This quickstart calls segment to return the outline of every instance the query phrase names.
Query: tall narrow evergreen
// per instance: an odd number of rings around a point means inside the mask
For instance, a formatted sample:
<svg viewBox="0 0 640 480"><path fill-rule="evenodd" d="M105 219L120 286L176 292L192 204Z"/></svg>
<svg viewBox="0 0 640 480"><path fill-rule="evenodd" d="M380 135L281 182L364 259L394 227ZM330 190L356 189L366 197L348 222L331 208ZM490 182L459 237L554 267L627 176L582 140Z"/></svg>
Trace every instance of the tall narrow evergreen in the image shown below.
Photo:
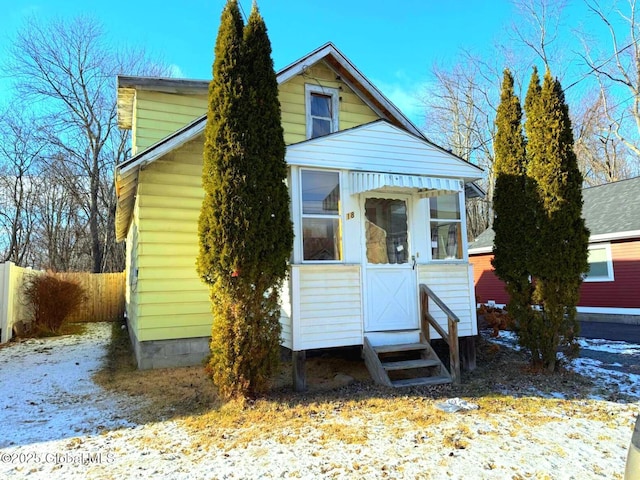
<svg viewBox="0 0 640 480"><path fill-rule="evenodd" d="M242 243L242 231L247 224L242 218L244 210L236 192L242 188L245 150L243 133L246 129L243 100L244 67L241 58L243 23L236 1L229 0L223 10L215 47L215 59L213 65L213 77L209 87L209 101L207 121L204 134L203 179L204 196L199 221L199 255L197 261L197 270L204 282L209 285L212 305L213 322L209 371L223 399L233 397L250 383L243 376L242 368L237 368L237 361L243 358L236 341L240 312L233 312L233 299L236 293L231 274L239 268L239 260L232 250L238 240Z"/></svg>
<svg viewBox="0 0 640 480"><path fill-rule="evenodd" d="M293 241L293 229L290 215L288 190L286 185L287 169L285 161L285 146L278 92L278 85L271 55L271 46L265 23L254 2L244 33L243 63L248 67L245 78L247 105L251 118L245 134L246 149L247 183L244 195L248 225L237 282L245 288L251 301L246 308L246 321L251 333L243 338L245 351L251 352L252 382L249 393L259 392L264 389L270 376L274 374L278 365L281 328L278 289L287 272L287 261L290 257Z"/></svg>
<svg viewBox="0 0 640 480"><path fill-rule="evenodd" d="M249 203L252 207L253 236L252 244L244 256L246 261L252 255L251 262L255 270L250 275L265 278L270 285L280 282L285 276L293 242L293 231L289 208L290 199L286 183L287 169L285 161L285 145L282 124L277 80L271 56L272 50L265 23L255 2L244 31L244 63L249 66L246 77L247 90L251 120L247 130L247 158L251 167L254 184L251 193L254 197ZM243 265L244 270L250 265Z"/></svg>
<svg viewBox="0 0 640 480"><path fill-rule="evenodd" d="M529 275L528 264L535 227L533 214L529 200L526 170L525 140L522 129L522 112L519 99L514 92L514 80L509 70L504 70L501 98L496 117L496 135L494 145L495 159L494 163L495 185L493 201L494 213L493 229L495 233L493 265L498 277L505 282L510 299L507 310L515 321L516 332L526 332L531 319L531 303L532 287Z"/></svg>
<svg viewBox="0 0 640 480"><path fill-rule="evenodd" d="M541 88L535 71L525 103L528 165L527 172L535 193L536 243L530 263L530 272L536 281L532 300L542 308L536 312L532 332L537 332L529 340L534 362L553 372L556 366L556 352L559 346L570 352L576 352L575 338L579 326L575 316L582 274L588 270L587 251L589 233L582 217L582 175L578 168L573 146L574 142L568 108L560 83L546 70Z"/></svg>
<svg viewBox="0 0 640 480"><path fill-rule="evenodd" d="M207 119L204 135L203 176L204 199L199 220L200 251L197 263L198 272L204 281L212 287L217 282L228 283L229 273L239 268L239 259L232 250L232 245L243 242L243 207L236 199L235 191L242 189L245 155L244 135L247 125L244 91L244 67L241 57L243 38L243 23L236 0L229 0L222 13L215 48L215 59L213 65L213 78L209 86L209 101Z"/></svg>
<svg viewBox="0 0 640 480"><path fill-rule="evenodd" d="M278 287L286 274L286 260L290 253L293 235L289 212L288 194L284 182L286 176L285 151L277 93L277 82L270 55L271 49L264 23L255 6L247 27L243 23L236 0L228 0L222 14L215 50L213 77L209 90L209 106L205 138L203 166L203 184L205 192L199 223L200 251L197 263L199 275L210 287L213 318L211 353L208 368L222 398L252 396L264 390L277 365L280 334L278 296Z"/></svg>

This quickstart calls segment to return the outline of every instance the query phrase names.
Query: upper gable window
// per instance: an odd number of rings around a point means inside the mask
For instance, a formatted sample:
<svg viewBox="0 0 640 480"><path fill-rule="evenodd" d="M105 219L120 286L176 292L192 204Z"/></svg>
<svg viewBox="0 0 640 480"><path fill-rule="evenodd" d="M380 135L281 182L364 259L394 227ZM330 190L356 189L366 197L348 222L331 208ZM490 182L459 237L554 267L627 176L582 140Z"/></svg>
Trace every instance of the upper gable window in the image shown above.
<svg viewBox="0 0 640 480"><path fill-rule="evenodd" d="M305 87L306 107L306 126L307 138L313 138L329 134L338 130L338 124L339 94L338 89L307 84Z"/></svg>

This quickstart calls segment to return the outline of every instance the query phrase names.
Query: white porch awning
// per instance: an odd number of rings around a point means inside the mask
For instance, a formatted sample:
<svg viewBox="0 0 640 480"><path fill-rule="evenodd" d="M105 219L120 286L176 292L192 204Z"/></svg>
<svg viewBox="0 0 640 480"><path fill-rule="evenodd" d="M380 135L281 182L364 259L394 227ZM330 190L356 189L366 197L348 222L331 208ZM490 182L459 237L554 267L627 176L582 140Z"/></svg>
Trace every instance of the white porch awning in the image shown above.
<svg viewBox="0 0 640 480"><path fill-rule="evenodd" d="M464 185L461 180L413 175L409 175L369 172L350 172L350 193L353 195L371 191L397 193L413 193L423 197L432 197L447 194L455 193L463 191Z"/></svg>

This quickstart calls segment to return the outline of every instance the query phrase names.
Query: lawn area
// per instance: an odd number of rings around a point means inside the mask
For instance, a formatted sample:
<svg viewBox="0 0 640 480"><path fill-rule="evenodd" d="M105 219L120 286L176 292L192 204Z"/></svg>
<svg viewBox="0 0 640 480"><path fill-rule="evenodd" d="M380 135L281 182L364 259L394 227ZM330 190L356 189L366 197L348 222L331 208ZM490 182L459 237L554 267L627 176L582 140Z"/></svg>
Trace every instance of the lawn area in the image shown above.
<svg viewBox="0 0 640 480"><path fill-rule="evenodd" d="M343 356L316 355L307 360L309 392L293 393L290 384L290 365L285 363L269 394L256 400L222 404L201 367L144 371L135 370L126 333L118 325L90 324L83 335L37 340L0 349L1 374L14 367L24 373L49 365L46 377L54 376L54 366L74 351L75 362L60 363L66 371L86 367L85 373L22 395L16 386L12 401L27 403L21 412L8 419L8 441L0 442L0 453L18 456L47 451L108 455L108 462L81 463L0 464L0 476L20 478L28 471L31 478L281 478L577 478L622 478L629 442L639 405L637 397L615 391L597 378L586 378L568 369L554 375L531 372L522 353L482 338L478 344L478 370L463 375L463 384L393 390L373 384L362 361L351 352ZM480 408L448 414L439 407L451 398L460 398ZM40 408L52 419L44 426L33 420ZM94 359L96 348L105 354Z"/></svg>

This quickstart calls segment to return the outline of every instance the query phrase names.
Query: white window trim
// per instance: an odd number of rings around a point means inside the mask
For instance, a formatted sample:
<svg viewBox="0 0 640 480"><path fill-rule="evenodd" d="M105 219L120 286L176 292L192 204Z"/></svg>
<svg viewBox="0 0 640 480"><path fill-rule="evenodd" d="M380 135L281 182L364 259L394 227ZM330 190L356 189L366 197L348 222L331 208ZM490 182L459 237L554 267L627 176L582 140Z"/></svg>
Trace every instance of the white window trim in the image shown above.
<svg viewBox="0 0 640 480"><path fill-rule="evenodd" d="M362 264L367 266L377 268L384 267L394 268L403 265L412 265L412 258L416 255L413 236L414 235L413 212L414 207L411 201L411 196L407 194L385 192L369 191L361 195L361 204L360 209L362 213L361 231L362 253ZM407 254L408 258L407 262L402 264L390 263L380 263L374 264L368 262L366 240L366 232L365 221L369 219L366 218L366 200L374 198L393 200L400 200L404 202L406 207L407 223L407 242L408 250Z"/></svg>
<svg viewBox="0 0 640 480"><path fill-rule="evenodd" d="M300 261L304 264L318 264L322 265L329 264L345 264L344 245L344 224L342 204L344 196L342 172L338 170L311 168L301 168L298 170L299 190L300 192L298 200L299 206L300 250ZM337 173L339 182L340 198L339 210L338 214L305 214L302 195L303 187L302 175L304 171L312 171L330 173ZM303 218L329 218L338 219L340 235L339 242L339 250L343 257L338 260L306 260L304 257L304 231Z"/></svg>
<svg viewBox="0 0 640 480"><path fill-rule="evenodd" d="M429 198L426 199L427 203L427 210L429 219L428 224L428 235L427 239L428 243L428 253L430 262L445 263L468 263L468 255L466 241L466 220L464 217L465 208L464 197L464 192L455 192L458 196L458 206L460 213L460 219L450 219L444 218L440 219L431 217L431 212L429 202ZM447 258L443 259L433 258L433 254L431 244L432 233L431 230L431 222L445 221L460 224L461 240L462 258Z"/></svg>
<svg viewBox="0 0 640 480"><path fill-rule="evenodd" d="M324 95L331 96L332 107L331 130L330 128L331 133L337 132L339 129L339 118L338 114L339 108L339 90L331 87L324 87L319 85L305 84L305 99L306 133L306 138L311 140L312 130L311 101L311 93L316 93Z"/></svg>
<svg viewBox="0 0 640 480"><path fill-rule="evenodd" d="M611 282L615 281L613 268L613 264L611 251L611 247L610 243L601 243L597 244L589 244L588 250L603 249L605 250L607 262L607 268L608 276L591 276L593 277L585 276L584 281L585 283L596 282Z"/></svg>

